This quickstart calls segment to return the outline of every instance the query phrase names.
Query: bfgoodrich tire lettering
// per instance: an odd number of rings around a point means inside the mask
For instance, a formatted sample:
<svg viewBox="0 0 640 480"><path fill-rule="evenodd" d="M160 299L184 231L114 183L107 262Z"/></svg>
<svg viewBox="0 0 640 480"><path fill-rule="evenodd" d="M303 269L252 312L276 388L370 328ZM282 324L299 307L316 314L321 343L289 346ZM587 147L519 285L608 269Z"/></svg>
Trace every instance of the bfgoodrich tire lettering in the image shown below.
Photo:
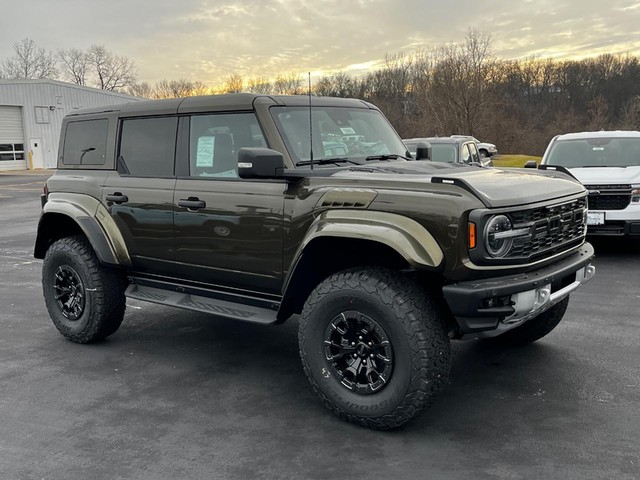
<svg viewBox="0 0 640 480"><path fill-rule="evenodd" d="M45 255L42 272L43 292L47 309L54 324L63 336L76 343L88 343L101 340L116 332L121 324L125 310L125 281L122 275L101 265L86 238L81 236L61 238L52 244Z"/></svg>
<svg viewBox="0 0 640 480"><path fill-rule="evenodd" d="M450 368L449 340L436 304L430 300L424 290L411 280L393 271L377 268L349 270L332 275L317 286L308 299L301 315L299 327L299 345L302 364L312 386L327 407L344 420L377 429L391 429L404 424L419 414L439 393L447 382ZM378 326L378 333L370 338L371 343L384 343L387 338L391 347L381 350L384 356L392 355L392 370L379 368L386 378L381 388L374 375L371 383L377 385L374 391L349 387L342 380L340 364L337 369L330 357L338 353L337 349L327 351L327 331L332 329L331 322L343 314L347 317L361 316L369 319L368 324ZM368 344L366 336L368 329L364 328L363 340ZM346 340L350 334L345 333L344 344L352 345ZM358 334L353 343L358 343ZM349 351L352 356L358 353Z"/></svg>

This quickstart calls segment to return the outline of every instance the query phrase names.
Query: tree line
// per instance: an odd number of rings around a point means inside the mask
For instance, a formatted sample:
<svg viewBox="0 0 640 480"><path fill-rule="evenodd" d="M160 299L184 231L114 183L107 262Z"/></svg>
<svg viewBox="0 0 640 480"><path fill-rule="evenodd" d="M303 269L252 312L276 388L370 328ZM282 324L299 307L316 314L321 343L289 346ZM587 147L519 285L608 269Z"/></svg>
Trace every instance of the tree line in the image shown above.
<svg viewBox="0 0 640 480"><path fill-rule="evenodd" d="M640 129L640 60L632 55L606 55L580 60L559 60L548 58L500 59L493 54L491 35L469 29L463 43L442 45L410 53L387 54L379 68L360 76L344 71L314 79L312 89L314 95L362 98L379 106L403 138L440 135L467 134L495 143L501 152L541 154L553 135L576 131L608 129ZM307 94L306 77L296 73L284 73L274 78L263 76L244 78L238 74L230 75L215 89L202 82L184 79L158 81L153 84L138 81L136 64L131 59L111 53L103 46L94 45L84 50L72 49L47 52L28 38L14 44L15 55L0 62L0 78L56 78L77 84L126 93L145 98L169 98L218 93L246 92L266 94Z"/></svg>

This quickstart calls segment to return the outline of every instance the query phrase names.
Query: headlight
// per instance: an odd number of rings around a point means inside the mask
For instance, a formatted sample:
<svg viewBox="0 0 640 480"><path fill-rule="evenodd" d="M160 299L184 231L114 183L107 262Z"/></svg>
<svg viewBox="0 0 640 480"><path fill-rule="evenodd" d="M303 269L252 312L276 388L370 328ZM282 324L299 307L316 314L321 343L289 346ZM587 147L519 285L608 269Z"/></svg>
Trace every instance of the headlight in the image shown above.
<svg viewBox="0 0 640 480"><path fill-rule="evenodd" d="M485 241L488 253L494 257L502 257L508 252L512 244L512 237L504 234L512 231L512 224L509 218L504 215L497 215L490 219L485 228Z"/></svg>
<svg viewBox="0 0 640 480"><path fill-rule="evenodd" d="M632 189L632 202L636 203L640 202L640 184L635 184L637 185L631 185Z"/></svg>
<svg viewBox="0 0 640 480"><path fill-rule="evenodd" d="M514 229L511 220L505 215L496 215L489 220L485 226L484 235L486 248L489 254L493 257L504 257L510 251L514 238L519 237L530 236L530 228L524 228Z"/></svg>

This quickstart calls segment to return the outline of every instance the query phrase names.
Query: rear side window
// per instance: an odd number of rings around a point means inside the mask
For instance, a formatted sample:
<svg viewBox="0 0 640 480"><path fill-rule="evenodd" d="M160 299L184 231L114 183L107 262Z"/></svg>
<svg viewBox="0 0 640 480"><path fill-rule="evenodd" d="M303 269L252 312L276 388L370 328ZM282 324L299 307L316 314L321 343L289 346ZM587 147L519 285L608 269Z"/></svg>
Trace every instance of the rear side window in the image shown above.
<svg viewBox="0 0 640 480"><path fill-rule="evenodd" d="M118 163L118 167L121 172L133 176L165 177L174 175L174 166L177 125L178 121L176 117L128 119L122 121L122 127Z"/></svg>
<svg viewBox="0 0 640 480"><path fill-rule="evenodd" d="M63 152L63 165L105 165L108 124L108 119L96 119L91 120L72 122L68 123L66 128Z"/></svg>

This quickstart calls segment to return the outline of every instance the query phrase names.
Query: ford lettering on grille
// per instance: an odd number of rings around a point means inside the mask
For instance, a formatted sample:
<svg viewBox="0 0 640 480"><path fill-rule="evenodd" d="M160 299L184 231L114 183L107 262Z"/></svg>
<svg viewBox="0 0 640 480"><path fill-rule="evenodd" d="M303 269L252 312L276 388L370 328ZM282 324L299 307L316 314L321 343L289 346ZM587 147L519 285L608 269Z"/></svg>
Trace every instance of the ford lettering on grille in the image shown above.
<svg viewBox="0 0 640 480"><path fill-rule="evenodd" d="M513 229L529 229L529 233L514 239L512 248L505 257L515 259L535 259L544 255L548 252L572 246L583 240L586 230L585 220L586 204L586 196L573 201L561 204L513 212L509 214L513 222Z"/></svg>

